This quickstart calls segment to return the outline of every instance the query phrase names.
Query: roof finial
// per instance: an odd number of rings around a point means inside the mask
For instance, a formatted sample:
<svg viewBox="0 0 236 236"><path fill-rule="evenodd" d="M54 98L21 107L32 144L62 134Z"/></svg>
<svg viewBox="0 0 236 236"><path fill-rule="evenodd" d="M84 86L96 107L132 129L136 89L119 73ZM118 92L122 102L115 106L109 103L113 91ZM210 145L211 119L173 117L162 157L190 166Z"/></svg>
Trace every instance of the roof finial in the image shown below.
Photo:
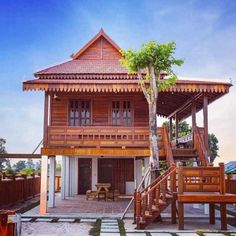
<svg viewBox="0 0 236 236"><path fill-rule="evenodd" d="M104 33L104 31L102 27L101 28L99 32L100 33Z"/></svg>

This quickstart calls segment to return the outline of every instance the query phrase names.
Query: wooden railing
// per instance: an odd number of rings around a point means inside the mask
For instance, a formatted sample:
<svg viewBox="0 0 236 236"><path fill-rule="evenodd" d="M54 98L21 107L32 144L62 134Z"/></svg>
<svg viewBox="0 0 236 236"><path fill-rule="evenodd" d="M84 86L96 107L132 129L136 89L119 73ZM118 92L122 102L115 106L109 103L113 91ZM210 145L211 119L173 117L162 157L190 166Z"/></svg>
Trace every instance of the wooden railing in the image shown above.
<svg viewBox="0 0 236 236"><path fill-rule="evenodd" d="M176 167L173 163L172 166L164 173L160 176L152 183L146 188L142 191L135 191L134 196L134 220L137 225L137 228L141 228L140 226L140 222L144 222L146 221L146 217L148 217L147 212L148 210L149 214L152 214L152 211L159 212L161 211L161 207L165 206L165 203L167 206L167 200L175 191L176 193Z"/></svg>
<svg viewBox="0 0 236 236"><path fill-rule="evenodd" d="M236 194L236 179L232 179L231 175L229 173L227 176L226 183L225 181L226 185L226 191L227 193Z"/></svg>
<svg viewBox="0 0 236 236"><path fill-rule="evenodd" d="M210 166L206 167L184 167L180 164L178 168L178 194L183 194L186 192L218 192L221 194L225 194L225 183L224 164L220 162L219 167L214 167Z"/></svg>
<svg viewBox="0 0 236 236"><path fill-rule="evenodd" d="M82 126L78 127L60 126L48 126L48 139L47 147L63 147L67 146L80 147L149 147L149 131L148 127L131 127L109 126ZM158 133L159 139L158 144L161 148L163 146L162 135L162 128L158 128Z"/></svg>
<svg viewBox="0 0 236 236"><path fill-rule="evenodd" d="M163 130L163 139L165 150L166 156L166 160L169 167L174 163L173 155L171 145L169 138L168 132L166 127L164 127Z"/></svg>
<svg viewBox="0 0 236 236"><path fill-rule="evenodd" d="M40 176L34 176L34 175L26 177L26 176L17 177L13 176L10 178L4 178L4 180L0 174L0 208L3 208L16 203L26 201L26 200L34 197L40 193Z"/></svg>
<svg viewBox="0 0 236 236"><path fill-rule="evenodd" d="M197 126L194 130L194 149L196 149L199 156L199 160L200 160L202 166L208 166L209 164L208 156L208 152L206 148L203 140L203 135L205 135L200 132L200 128L198 127Z"/></svg>

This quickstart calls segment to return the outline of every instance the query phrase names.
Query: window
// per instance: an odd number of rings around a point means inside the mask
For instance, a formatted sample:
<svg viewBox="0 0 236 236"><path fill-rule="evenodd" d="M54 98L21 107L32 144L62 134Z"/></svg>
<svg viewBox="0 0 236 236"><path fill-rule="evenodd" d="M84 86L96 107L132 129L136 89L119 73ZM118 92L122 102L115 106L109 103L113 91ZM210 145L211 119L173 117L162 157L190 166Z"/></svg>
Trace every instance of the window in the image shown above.
<svg viewBox="0 0 236 236"><path fill-rule="evenodd" d="M132 122L131 108L131 104L130 101L113 101L112 104L112 125L116 125L131 126Z"/></svg>
<svg viewBox="0 0 236 236"><path fill-rule="evenodd" d="M90 106L90 101L86 100L72 100L71 102L70 100L69 118L69 125L72 126L83 126L90 125L91 123L91 113L90 109L91 105Z"/></svg>

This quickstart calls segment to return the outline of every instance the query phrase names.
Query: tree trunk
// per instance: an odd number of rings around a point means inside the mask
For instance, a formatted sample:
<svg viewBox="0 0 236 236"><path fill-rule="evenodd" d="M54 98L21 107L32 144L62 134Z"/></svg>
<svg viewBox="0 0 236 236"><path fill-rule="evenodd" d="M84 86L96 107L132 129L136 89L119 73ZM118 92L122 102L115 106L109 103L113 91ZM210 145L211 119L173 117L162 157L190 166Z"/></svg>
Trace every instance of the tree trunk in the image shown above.
<svg viewBox="0 0 236 236"><path fill-rule="evenodd" d="M159 157L157 141L158 138L157 133L156 111L156 99L149 104L149 128L150 132L149 136L150 140L150 158L151 176L151 182L152 182L160 175L159 168Z"/></svg>

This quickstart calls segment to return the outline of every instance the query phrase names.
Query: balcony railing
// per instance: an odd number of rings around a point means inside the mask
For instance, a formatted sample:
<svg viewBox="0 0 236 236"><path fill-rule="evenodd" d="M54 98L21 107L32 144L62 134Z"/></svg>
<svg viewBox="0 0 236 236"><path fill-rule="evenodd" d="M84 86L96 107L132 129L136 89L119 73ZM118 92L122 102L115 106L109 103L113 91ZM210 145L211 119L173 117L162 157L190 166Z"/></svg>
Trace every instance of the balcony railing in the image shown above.
<svg viewBox="0 0 236 236"><path fill-rule="evenodd" d="M143 148L149 146L149 131L148 127L129 127L107 126L83 126L79 127L59 126L48 126L48 141L47 146L50 147L120 147L124 148L129 147L136 147ZM158 128L158 145L162 147L163 146L162 137L162 128Z"/></svg>

